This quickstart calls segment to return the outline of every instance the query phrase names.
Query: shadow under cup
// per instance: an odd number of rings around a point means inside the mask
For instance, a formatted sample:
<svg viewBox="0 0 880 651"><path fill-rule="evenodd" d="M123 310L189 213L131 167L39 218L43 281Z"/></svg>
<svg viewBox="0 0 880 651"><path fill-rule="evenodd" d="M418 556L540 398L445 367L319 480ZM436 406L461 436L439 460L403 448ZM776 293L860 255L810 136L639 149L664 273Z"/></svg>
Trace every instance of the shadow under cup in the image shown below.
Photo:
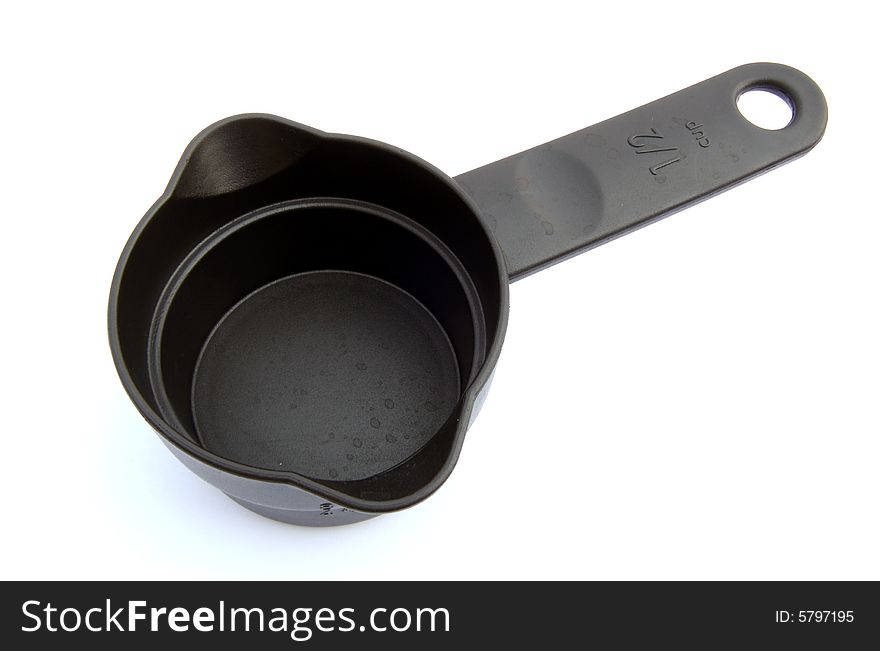
<svg viewBox="0 0 880 651"><path fill-rule="evenodd" d="M232 220L194 248L171 277L156 306L148 347L149 377L159 410L165 422L218 456L259 469L291 471L322 482L355 482L372 479L402 464L425 448L438 432L456 429L462 395L486 359L487 333L480 297L462 263L438 237L416 222L389 209L360 201L315 198L273 204Z"/></svg>

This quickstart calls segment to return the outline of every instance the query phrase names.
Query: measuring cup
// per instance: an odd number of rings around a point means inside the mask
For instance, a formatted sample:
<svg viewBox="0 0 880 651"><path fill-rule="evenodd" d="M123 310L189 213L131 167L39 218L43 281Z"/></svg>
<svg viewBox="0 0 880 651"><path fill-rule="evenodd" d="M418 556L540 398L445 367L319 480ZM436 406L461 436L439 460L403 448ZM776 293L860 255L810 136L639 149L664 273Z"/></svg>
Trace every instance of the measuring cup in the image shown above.
<svg viewBox="0 0 880 651"><path fill-rule="evenodd" d="M507 327L509 282L634 230L808 152L823 136L828 111L821 90L803 73L779 64L760 63L739 67L607 121L453 178L398 148L362 138L329 134L270 115L241 115L222 120L199 134L188 146L164 194L142 219L123 250L112 284L109 309L110 348L123 385L137 408L175 455L195 473L250 510L286 522L310 525L342 525L413 505L433 493L452 472L467 430L485 400ZM737 109L738 95L753 88L769 89L789 101L794 117L782 130L764 130L747 121Z"/></svg>

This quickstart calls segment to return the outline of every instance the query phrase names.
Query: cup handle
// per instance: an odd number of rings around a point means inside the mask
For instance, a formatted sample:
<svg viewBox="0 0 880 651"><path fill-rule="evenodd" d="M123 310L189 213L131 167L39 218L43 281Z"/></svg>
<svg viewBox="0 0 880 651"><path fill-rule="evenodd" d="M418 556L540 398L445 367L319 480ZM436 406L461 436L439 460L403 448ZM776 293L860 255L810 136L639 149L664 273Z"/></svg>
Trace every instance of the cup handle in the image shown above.
<svg viewBox="0 0 880 651"><path fill-rule="evenodd" d="M827 120L827 107L822 91L809 77L794 68L772 63L753 63L736 68L614 118L458 176L455 180L470 194L495 233L505 255L512 281L613 239L662 218L805 154L822 138ZM737 98L745 91L757 88L769 90L785 98L793 112L792 121L780 130L769 130L753 125L737 110Z"/></svg>

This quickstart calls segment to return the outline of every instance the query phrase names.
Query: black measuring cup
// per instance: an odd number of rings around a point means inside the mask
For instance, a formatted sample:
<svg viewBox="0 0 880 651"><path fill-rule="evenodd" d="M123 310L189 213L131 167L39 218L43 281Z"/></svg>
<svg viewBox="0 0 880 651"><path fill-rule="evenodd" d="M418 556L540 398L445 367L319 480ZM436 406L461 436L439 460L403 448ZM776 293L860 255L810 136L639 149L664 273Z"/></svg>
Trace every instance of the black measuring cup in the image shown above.
<svg viewBox="0 0 880 651"><path fill-rule="evenodd" d="M413 505L436 490L451 473L467 430L485 399L507 325L509 282L665 216L806 153L821 139L828 114L821 90L806 75L786 66L763 63L739 67L625 114L454 178L394 147L361 138L328 134L269 115L242 115L220 121L202 132L187 148L165 192L138 225L124 249L112 283L109 310L110 346L122 383L138 409L182 463L248 509L282 521L313 525L344 524ZM773 91L788 101L794 117L785 128L770 131L751 124L737 110L738 95L755 87Z"/></svg>

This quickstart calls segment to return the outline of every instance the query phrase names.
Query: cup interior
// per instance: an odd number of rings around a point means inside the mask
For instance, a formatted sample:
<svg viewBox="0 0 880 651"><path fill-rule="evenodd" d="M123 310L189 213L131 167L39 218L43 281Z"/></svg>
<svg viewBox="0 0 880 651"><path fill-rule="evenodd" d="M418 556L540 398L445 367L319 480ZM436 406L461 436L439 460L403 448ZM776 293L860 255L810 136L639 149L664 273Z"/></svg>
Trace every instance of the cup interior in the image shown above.
<svg viewBox="0 0 880 651"><path fill-rule="evenodd" d="M236 500L276 509L306 508L290 496L302 494L360 512L384 512L412 505L437 489L453 469L466 431L482 403L499 353L507 322L508 279L502 253L491 232L492 216L480 216L462 188L446 175L398 148L353 136L328 134L274 116L254 114L230 117L207 128L188 145L165 192L138 224L123 250L110 290L109 315L110 348L122 383L138 410L189 468Z"/></svg>
<svg viewBox="0 0 880 651"><path fill-rule="evenodd" d="M387 208L353 200L312 198L284 202L261 208L229 222L195 247L175 271L157 303L148 345L149 377L160 414L169 424L219 456L257 468L293 471L319 481L358 481L379 475L412 457L455 417L463 392L482 365L486 354L486 327L480 297L462 263L440 239L414 221Z"/></svg>

